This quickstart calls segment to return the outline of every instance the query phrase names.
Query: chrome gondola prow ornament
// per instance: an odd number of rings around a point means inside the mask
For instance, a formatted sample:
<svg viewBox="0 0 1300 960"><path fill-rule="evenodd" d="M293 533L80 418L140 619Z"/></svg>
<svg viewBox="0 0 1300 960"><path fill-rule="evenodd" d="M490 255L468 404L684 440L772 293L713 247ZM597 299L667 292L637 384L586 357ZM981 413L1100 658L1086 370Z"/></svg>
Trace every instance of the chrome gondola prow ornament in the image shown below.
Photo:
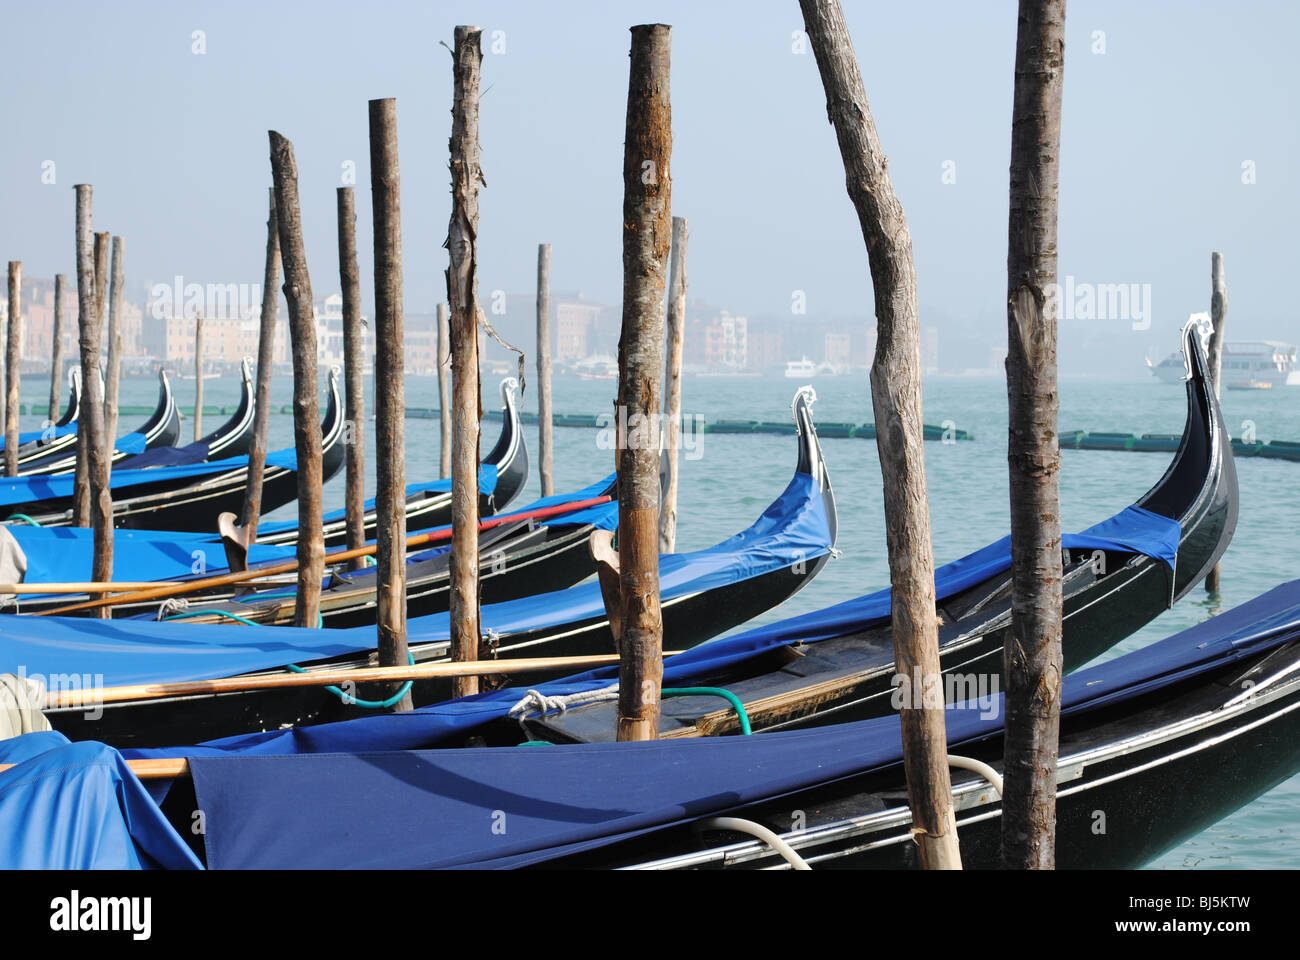
<svg viewBox="0 0 1300 960"><path fill-rule="evenodd" d="M1184 325L1182 341L1186 342L1186 335L1193 326L1200 340L1202 352L1208 355L1209 351L1210 340L1213 333L1213 322L1209 312L1192 313ZM1192 379L1193 373L1190 357L1184 348L1183 355L1185 369L1184 382Z"/></svg>
<svg viewBox="0 0 1300 960"><path fill-rule="evenodd" d="M244 356L241 361L241 375L244 383L251 383L253 378L253 366L254 362L253 358L249 356Z"/></svg>

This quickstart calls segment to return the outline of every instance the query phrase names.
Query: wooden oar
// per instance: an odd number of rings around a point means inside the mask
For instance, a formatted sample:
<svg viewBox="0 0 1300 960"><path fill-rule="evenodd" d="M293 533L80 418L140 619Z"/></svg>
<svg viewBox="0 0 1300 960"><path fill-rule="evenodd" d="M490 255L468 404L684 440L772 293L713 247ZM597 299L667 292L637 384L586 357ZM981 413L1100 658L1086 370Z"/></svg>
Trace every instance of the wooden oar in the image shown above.
<svg viewBox="0 0 1300 960"><path fill-rule="evenodd" d="M445 662L400 666L309 670L303 673L263 674L155 684L143 684L61 691L47 696L46 709L71 708L109 703L203 694L218 694L256 690L373 682L423 680L457 676L502 675L596 667L619 663L617 654L540 658L518 658L482 661ZM669 651L663 655L670 656L681 651Z"/></svg>
<svg viewBox="0 0 1300 960"><path fill-rule="evenodd" d="M61 594L81 594L130 591L165 586L181 585L183 581L165 581L115 582L64 582L0 584L0 594L24 595Z"/></svg>
<svg viewBox="0 0 1300 960"><path fill-rule="evenodd" d="M87 609L153 600L224 586L295 571L299 565L295 559L244 571L227 573L203 579L178 583L154 584L111 597L78 603L50 610L33 612L32 616L59 615ZM612 498L608 495L524 512L492 517L479 523L477 530L481 532L503 524L532 519L541 519L610 502ZM406 548L451 539L451 529L447 527L408 536ZM325 563L331 564L375 554L377 546L373 545L326 554Z"/></svg>
<svg viewBox="0 0 1300 960"><path fill-rule="evenodd" d="M161 759L133 759L125 761L139 779L157 779L172 778L187 775L189 771L188 762L185 758L165 758ZM0 774L5 772L17 764L0 764Z"/></svg>

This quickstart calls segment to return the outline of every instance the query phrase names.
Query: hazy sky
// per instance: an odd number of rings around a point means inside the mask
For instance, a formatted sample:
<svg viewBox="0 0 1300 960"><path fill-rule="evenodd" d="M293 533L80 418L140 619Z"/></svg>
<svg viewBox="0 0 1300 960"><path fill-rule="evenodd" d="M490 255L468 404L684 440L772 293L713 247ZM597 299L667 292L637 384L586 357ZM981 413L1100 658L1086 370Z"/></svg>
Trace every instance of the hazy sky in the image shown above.
<svg viewBox="0 0 1300 960"><path fill-rule="evenodd" d="M407 308L425 312L444 296L451 86L450 40L455 23L484 27L481 290L531 291L538 241L553 243L553 287L616 303L621 289L621 178L630 24L672 23L673 207L690 220L689 294L750 316L789 315L795 290L806 294L809 315L871 316L871 280L813 56L796 50L802 20L796 2L189 3L121 1L112 3L7 3L0 77L4 92L4 149L0 151L0 259L22 259L28 277L74 272L73 184L95 185L95 227L125 236L130 295L139 300L145 281L260 283L269 168L267 129L293 140L300 169L307 252L317 295L337 289L334 191L348 161L356 163L358 238L366 302L371 300L367 100L392 95L398 102ZM1134 331L1132 318L1062 320L1062 364L1083 355L1130 373L1146 349L1167 354L1187 313L1208 308L1210 251L1225 252L1233 334L1300 340L1291 280L1300 259L1296 40L1300 35L1300 7L1293 3L1075 2L1068 5L1060 224L1061 274L1083 284L1150 283L1151 329ZM925 321L1004 342L1007 191L1016 7L1012 1L880 3L845 1L847 17L895 185L911 224Z"/></svg>

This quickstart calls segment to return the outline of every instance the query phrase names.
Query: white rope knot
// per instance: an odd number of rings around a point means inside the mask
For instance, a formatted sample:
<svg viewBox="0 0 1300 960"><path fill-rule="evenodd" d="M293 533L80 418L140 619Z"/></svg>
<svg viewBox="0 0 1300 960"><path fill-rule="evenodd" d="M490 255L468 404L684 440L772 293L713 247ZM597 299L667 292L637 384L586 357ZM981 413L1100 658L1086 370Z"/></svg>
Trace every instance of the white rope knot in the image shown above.
<svg viewBox="0 0 1300 960"><path fill-rule="evenodd" d="M157 621L162 621L175 614L187 611L190 605L189 599L184 597L172 597L164 600L160 606L156 618Z"/></svg>
<svg viewBox="0 0 1300 960"><path fill-rule="evenodd" d="M554 711L562 714L570 707L616 699L618 695L618 684L607 687L566 695L548 696L535 689L527 690L525 696L509 710L509 717L521 719L534 713L541 716Z"/></svg>

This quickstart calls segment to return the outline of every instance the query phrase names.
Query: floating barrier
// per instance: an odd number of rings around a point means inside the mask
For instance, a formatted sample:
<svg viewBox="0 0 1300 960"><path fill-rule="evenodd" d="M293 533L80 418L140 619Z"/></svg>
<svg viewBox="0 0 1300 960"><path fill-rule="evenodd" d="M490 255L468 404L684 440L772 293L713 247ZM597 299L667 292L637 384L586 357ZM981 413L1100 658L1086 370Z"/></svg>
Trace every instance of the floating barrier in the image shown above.
<svg viewBox="0 0 1300 960"><path fill-rule="evenodd" d="M1178 449L1181 439L1180 435L1160 434L1148 434L1140 435L1106 432L1092 432L1076 430L1062 433L1059 441L1061 449L1102 450L1130 450L1142 452L1172 452ZM1252 457L1300 462L1300 441L1274 440L1268 443L1254 441L1248 442L1233 438L1231 445L1235 457Z"/></svg>

